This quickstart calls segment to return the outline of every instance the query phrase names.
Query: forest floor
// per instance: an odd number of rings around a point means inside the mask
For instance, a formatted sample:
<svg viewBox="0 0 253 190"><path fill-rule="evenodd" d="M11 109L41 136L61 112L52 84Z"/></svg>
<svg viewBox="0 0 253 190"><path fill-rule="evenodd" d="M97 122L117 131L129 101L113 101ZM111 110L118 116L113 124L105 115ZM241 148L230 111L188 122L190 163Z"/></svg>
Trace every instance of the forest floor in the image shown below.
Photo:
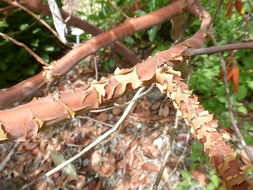
<svg viewBox="0 0 253 190"><path fill-rule="evenodd" d="M16 190L17 189L35 189L40 190L63 189L97 190L102 189L148 189L152 189L162 165L164 157L168 156L160 182L158 189L173 189L181 182L180 171L185 170L189 170L189 161L187 158L191 153L190 145L196 141L190 137L189 129L180 117L176 116L176 112L171 101L161 94L158 89L155 87L143 96L139 98L132 108L130 113L118 130L72 163L72 165L63 171L58 171L46 179L40 179L45 173L76 154L112 127L120 118L124 110L124 106L114 106L106 111L95 113L91 112L40 132L35 138L20 143L0 175L0 189ZM57 87L53 87L52 91L56 90L60 90L71 87L77 87L88 81L94 80L95 74L94 69L94 65L84 64L71 71L63 80L59 81ZM208 176L204 168L198 168L191 171L191 175L202 184L195 187L199 190L201 185L205 186L208 182ZM0 145L0 160L4 160L11 150L13 143L8 143ZM134 91L115 101L119 105L123 105L132 99ZM91 64L93 57L91 56L86 59ZM177 118L179 122L175 122Z"/></svg>

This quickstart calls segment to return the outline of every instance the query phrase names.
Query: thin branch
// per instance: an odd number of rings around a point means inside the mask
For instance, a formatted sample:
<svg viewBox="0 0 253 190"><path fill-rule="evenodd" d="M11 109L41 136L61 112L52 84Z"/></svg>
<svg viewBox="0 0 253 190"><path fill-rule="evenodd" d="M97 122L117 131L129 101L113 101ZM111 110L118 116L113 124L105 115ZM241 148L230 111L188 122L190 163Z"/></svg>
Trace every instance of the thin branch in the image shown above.
<svg viewBox="0 0 253 190"><path fill-rule="evenodd" d="M165 155L161 166L158 174L154 185L153 184L153 189L151 190L157 190L158 187L164 171L166 163L169 158L171 154L174 142L174 137L175 133L174 133L178 126L179 111L177 110L175 118L174 129L173 127L172 133L169 140L169 144L166 150L166 154Z"/></svg>
<svg viewBox="0 0 253 190"><path fill-rule="evenodd" d="M22 5L16 1L10 1L12 2L8 2L10 3L14 6L18 7L23 10L29 14L37 20L43 25L50 31L54 34L53 35L57 37L59 41L63 43L65 45L71 48L71 46L69 46L63 42L59 36L58 35L56 31L48 24L42 19L37 15L27 8Z"/></svg>
<svg viewBox="0 0 253 190"><path fill-rule="evenodd" d="M250 1L251 0L247 0L247 2L250 8L251 12L253 12L253 7Z"/></svg>
<svg viewBox="0 0 253 190"><path fill-rule="evenodd" d="M153 82L148 89L144 92L139 95L138 97L134 98L127 102L123 104L116 104L115 102L113 106L112 106L100 109L92 110L89 112L93 113L97 113L102 112L116 108L123 107L124 107L134 101L136 101L136 100L150 92L154 87L155 85Z"/></svg>
<svg viewBox="0 0 253 190"><path fill-rule="evenodd" d="M129 18L120 8L115 5L115 3L110 0L107 1L112 5L112 7L115 9L122 15L127 19L129 19Z"/></svg>
<svg viewBox="0 0 253 190"><path fill-rule="evenodd" d="M219 46L217 46L206 48L192 49L188 49L185 54L186 56L191 57L198 55L207 54L212 54L221 52L226 51L236 50L243 49L253 49L253 42L244 42L242 43L235 43Z"/></svg>
<svg viewBox="0 0 253 190"><path fill-rule="evenodd" d="M20 142L15 142L17 143L14 143L10 151L6 157L0 164L0 172L4 169L8 162L11 158L14 153L16 148L19 146Z"/></svg>
<svg viewBox="0 0 253 190"><path fill-rule="evenodd" d="M13 42L15 44L22 47L26 50L39 62L43 65L47 66L50 65L46 62L39 56L27 46L24 44L5 34L1 32L0 31L0 36L7 40L9 40Z"/></svg>
<svg viewBox="0 0 253 190"><path fill-rule="evenodd" d="M94 58L94 62L95 76L95 80L98 80L98 73L97 60L98 59Z"/></svg>
<svg viewBox="0 0 253 190"><path fill-rule="evenodd" d="M187 146L185 146L183 151L179 158L177 163L173 170L172 170L168 176L169 179L174 173L177 169L179 165L184 157L185 152L186 154ZM190 132L188 132L187 137L185 144L188 145L188 144L190 137Z"/></svg>
<svg viewBox="0 0 253 190"><path fill-rule="evenodd" d="M102 125L108 126L109 127L113 127L113 125L106 123L105 123L101 121L99 121L90 117L86 116L78 116L78 118L90 120Z"/></svg>
<svg viewBox="0 0 253 190"><path fill-rule="evenodd" d="M48 177L54 173L60 170L66 166L80 157L92 148L96 146L96 145L100 143L116 131L118 130L118 129L129 114L132 109L133 106L135 102L133 102L128 105L123 114L116 124L115 123L114 127L109 130L102 135L98 137L95 141L91 143L81 151L77 154L59 165L53 169L49 171L44 175L47 177ZM134 97L134 98L138 97L145 88L146 87L141 87L136 93Z"/></svg>
<svg viewBox="0 0 253 190"><path fill-rule="evenodd" d="M229 115L232 125L233 130L235 131L236 135L239 139L240 143L241 144L249 159L252 164L253 162L253 153L246 143L238 127L237 122L234 117L233 111L233 107L230 93L229 86L228 88L227 73L226 68L225 61L222 54L220 53L218 53L218 55L220 59L222 69L224 85L226 94L226 98L227 102ZM210 34L211 38L215 46L217 44L216 40L213 34L213 33ZM253 44L252 42L251 44Z"/></svg>
<svg viewBox="0 0 253 190"><path fill-rule="evenodd" d="M222 3L223 5L224 0L216 0L219 1L218 6L217 6L215 11L211 19L211 22L212 24L215 19L221 8Z"/></svg>

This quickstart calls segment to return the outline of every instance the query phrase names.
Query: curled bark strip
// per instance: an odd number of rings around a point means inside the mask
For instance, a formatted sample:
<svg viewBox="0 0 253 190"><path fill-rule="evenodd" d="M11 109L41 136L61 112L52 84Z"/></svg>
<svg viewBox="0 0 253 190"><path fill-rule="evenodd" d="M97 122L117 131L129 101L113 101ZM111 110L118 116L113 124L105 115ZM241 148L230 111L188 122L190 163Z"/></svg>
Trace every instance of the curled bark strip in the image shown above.
<svg viewBox="0 0 253 190"><path fill-rule="evenodd" d="M218 125L217 121L213 119L213 115L204 110L198 101L196 96L192 95L192 92L188 88L187 84L183 83L180 77L171 75L168 71L171 68L163 69L158 69L156 73L156 80L158 88L163 92L167 94L167 96L173 100L173 103L176 109L178 109L183 117L187 123L191 128L191 132L196 139L203 143L205 152L210 158L211 162L225 182L227 189L236 190L249 190L253 188L253 185L247 179L246 175L243 171L239 162L236 158L236 153L231 149L230 145L226 144L222 135L217 130Z"/></svg>
<svg viewBox="0 0 253 190"><path fill-rule="evenodd" d="M190 5L195 1L193 0L179 0L171 4L158 10L142 16L140 17L131 19L115 28L100 34L88 41L75 48L63 57L61 59L57 60L57 64L50 70L52 77L57 77L62 75L66 73L74 66L82 60L86 56L95 52L101 48L115 41L131 34L138 31L145 29L149 27L160 23L168 19L172 16L181 13L185 10L185 6ZM33 77L25 80L5 90L0 92L0 107L3 107L34 93L38 90L38 88L47 83L48 78L44 78L41 72ZM34 87L25 92L23 90L28 84ZM42 83L35 85L34 78L35 78Z"/></svg>
<svg viewBox="0 0 253 190"><path fill-rule="evenodd" d="M201 28L194 36L183 42L165 51L157 53L156 55L130 69L123 69L121 70L117 69L111 77L97 82L93 82L83 88L63 91L56 94L45 97L16 108L0 112L0 122L1 126L0 135L0 140L17 139L24 139L29 138L35 133L30 133L31 129L36 132L41 126L49 126L61 121L74 117L77 114L97 107L104 102L114 97L118 97L126 91L126 87L130 85L133 90L139 87L145 82L145 84L153 81L156 71L159 67L164 68L168 74L177 75L179 74L171 69L166 69L168 64L164 64L172 61L181 56L182 58L182 54L189 46L195 48L199 46L200 43L195 43L195 41L201 42L201 45L205 40L203 34L209 25L205 23L210 22L210 16L205 10L200 8L196 3L191 7L195 7L192 12L197 14L202 20ZM166 8L172 9L174 6L169 6L157 11L161 14L168 9ZM23 117L19 117L18 112L27 112L29 109L29 113ZM56 68L58 67L60 60L55 63ZM97 38L95 38L89 42L96 42ZM154 11L151 16L157 15ZM20 132L16 134L15 128ZM118 27L126 27L124 24ZM168 82L170 82L171 78L167 78ZM122 31L117 28L116 32ZM51 74L55 70L51 69ZM38 83L42 81L36 79ZM145 20L146 16L141 18ZM80 52L82 49L80 45Z"/></svg>
<svg viewBox="0 0 253 190"><path fill-rule="evenodd" d="M160 52L146 61L136 65L136 67L128 69L116 70L113 76L109 79L104 79L100 81L91 83L80 89L67 90L54 95L49 95L45 97L16 108L0 112L0 121L1 127L0 140L15 139L24 139L29 138L34 134L29 132L34 128L36 129L32 131L38 131L38 128L44 126L48 126L72 117L80 112L83 112L93 108L97 108L101 103L114 97L118 97L124 93L129 83L133 89L137 88L143 84L143 82L147 83L153 80L157 69L160 67L166 69L165 63L169 63L175 61L178 57L182 57L182 53L189 47L197 48L200 44L204 43L205 39L203 34L208 27L210 22L210 17L207 12L196 4L194 4L189 7L190 11L199 16L202 20L202 24L200 29L194 36L183 42L165 51ZM140 20L136 19L139 23L141 19L143 21L157 14L163 14L167 9L175 11L171 14L177 13L174 8L174 4L171 5L150 14L145 17L140 17ZM39 85L44 82L42 74L38 74L33 77L37 85ZM37 87L30 83L24 82L24 87L31 91ZM115 29L107 32L106 36L116 31L116 33L122 31L118 28L129 26L123 24ZM18 117L18 112L27 112L27 108L30 112L24 117ZM166 72L174 75L179 75L175 71L167 69ZM95 42L104 36L102 33L99 38L93 38L90 43ZM61 61L54 62L54 67L61 65ZM79 54L82 50L82 46L87 47L85 44L79 47ZM56 75L51 73L53 73L54 69L50 68L50 75ZM16 133L12 130L16 129L23 132ZM184 4L182 4L180 10L183 9ZM180 3L182 1L178 1L174 3ZM70 54L74 56L75 54L70 52ZM10 118L6 116L10 114ZM196 40L200 43L195 43ZM71 57L68 54L67 57ZM181 62L184 59L180 59ZM50 110L49 114L47 110ZM32 135L27 135L28 133Z"/></svg>
<svg viewBox="0 0 253 190"><path fill-rule="evenodd" d="M112 98L121 96L129 85L133 90L139 87L144 83L139 80L135 69L126 72L125 71L119 72L115 75L109 78L106 78L101 81L95 81L84 87L61 91L57 93L48 95L48 96L34 100L24 105L11 109L0 111L0 141L13 140L21 141L35 136L40 128L54 125L67 119L73 118L74 116L92 109L98 108L101 104L111 99Z"/></svg>
<svg viewBox="0 0 253 190"><path fill-rule="evenodd" d="M140 80L136 70L136 67L129 71L116 71L115 75L97 82L92 82L84 88L77 88L60 92L56 94L47 96L18 107L0 112L0 140L3 142L7 140L24 140L28 138L32 138L37 133L40 128L54 125L64 120L69 119L81 113L97 108L102 104L109 100L109 97L120 96L126 91L126 87L130 85L133 90L145 84L152 82L156 82L159 89L172 99L174 105L179 112L191 128L191 132L196 139L203 143L205 152L210 158L211 162L225 182L227 188L232 190L249 190L253 187L247 179L241 168L240 164L236 159L236 153L231 149L230 145L226 144L223 136L217 130L218 125L216 120L214 120L212 115L205 111L198 101L196 96L193 95L186 84L182 82L184 80L179 77L180 73L173 70L168 66L164 66L156 69L156 70L150 81L145 80ZM116 93L117 86L119 89Z"/></svg>

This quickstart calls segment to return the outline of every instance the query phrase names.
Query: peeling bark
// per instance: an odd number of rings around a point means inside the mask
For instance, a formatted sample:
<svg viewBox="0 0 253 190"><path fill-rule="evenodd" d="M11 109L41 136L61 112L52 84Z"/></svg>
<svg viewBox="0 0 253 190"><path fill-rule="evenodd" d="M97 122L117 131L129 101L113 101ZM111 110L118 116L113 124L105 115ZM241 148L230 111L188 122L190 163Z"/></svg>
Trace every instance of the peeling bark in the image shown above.
<svg viewBox="0 0 253 190"><path fill-rule="evenodd" d="M60 76L66 74L70 70L84 58L89 55L95 52L101 48L117 40L134 33L160 23L170 18L171 16L182 13L185 9L185 7L191 7L195 0L179 0L171 4L158 10L140 17L131 19L115 28L100 34L88 41L75 48L63 57L60 59L51 63L50 67L44 67L44 71L9 88L5 90L0 92L0 107L3 107L12 103L18 100L21 100L37 91L40 87L46 84L49 80L51 81ZM28 85L29 87L29 91L24 91Z"/></svg>
<svg viewBox="0 0 253 190"><path fill-rule="evenodd" d="M211 162L222 178L227 188L233 190L249 190L253 189L252 183L250 183L242 169L240 162L236 158L236 153L232 150L230 145L225 142L226 139L219 133L217 121L213 119L213 115L204 110L198 101L196 96L194 96L180 77L180 72L174 71L171 66L175 63L184 61L184 52L189 48L198 48L204 43L205 35L210 23L210 15L197 5L193 5L189 10L202 19L202 24L200 29L194 36L183 42L167 50L158 53L154 56L130 69L116 70L112 76L103 79L97 82L92 82L82 87L63 91L53 94L51 94L46 97L31 101L30 103L11 109L0 111L0 141L3 142L10 140L20 141L34 137L40 129L54 125L65 120L70 119L79 114L84 113L120 96L125 93L127 88L134 89L150 83L155 82L160 90L168 96L172 100L174 105L191 129L192 135L201 142L203 143L205 152L210 158ZM58 73L54 69L52 75ZM79 46L78 53L82 52ZM56 64L56 68L61 67ZM61 74L62 70L57 71Z"/></svg>

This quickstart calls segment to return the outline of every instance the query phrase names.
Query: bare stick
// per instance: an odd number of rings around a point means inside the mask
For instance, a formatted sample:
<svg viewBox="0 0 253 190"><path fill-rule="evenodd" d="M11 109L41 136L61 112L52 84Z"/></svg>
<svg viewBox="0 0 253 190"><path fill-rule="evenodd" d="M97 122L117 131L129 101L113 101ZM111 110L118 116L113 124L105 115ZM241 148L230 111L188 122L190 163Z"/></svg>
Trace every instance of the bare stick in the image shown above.
<svg viewBox="0 0 253 190"><path fill-rule="evenodd" d="M15 44L22 47L26 50L39 62L43 65L47 66L50 65L46 62L39 56L27 46L23 43L22 43L7 35L1 32L0 31L0 36L6 39L11 41Z"/></svg>
<svg viewBox="0 0 253 190"><path fill-rule="evenodd" d="M253 49L253 42L246 42L242 43L234 43L220 46L216 46L207 48L191 49L188 49L185 54L186 54L186 56L192 57L197 55L208 54L212 54L221 52L226 51L236 50L243 49Z"/></svg>
<svg viewBox="0 0 253 190"><path fill-rule="evenodd" d="M174 173L177 169L183 158L185 153L186 153L187 147L188 146L185 146L183 151L179 158L177 163L173 170L172 170L168 176L169 179ZM187 145L189 141L190 137L190 132L188 132L186 142L185 144Z"/></svg>
<svg viewBox="0 0 253 190"><path fill-rule="evenodd" d="M155 85L153 82L148 89L142 93L137 97L132 99L124 104L121 105L119 104L114 103L114 106L107 107L102 109L98 109L89 111L89 112L94 113L102 112L105 111L120 107L123 107L129 104L134 101L136 101L136 100L150 92L154 87Z"/></svg>
<svg viewBox="0 0 253 190"><path fill-rule="evenodd" d="M13 5L17 7L18 7L23 10L29 14L37 20L43 25L56 36L59 40L61 42L65 45L66 45L62 40L61 39L58 35L56 31L48 24L42 19L37 15L22 5L16 1L11 1L13 2L9 2ZM67 45L68 47L71 47L69 46Z"/></svg>
<svg viewBox="0 0 253 190"><path fill-rule="evenodd" d="M84 119L90 120L102 125L104 125L109 127L113 127L113 125L102 122L87 116L79 116L79 118Z"/></svg>
<svg viewBox="0 0 253 190"><path fill-rule="evenodd" d="M218 13L221 8L222 3L223 5L224 0L216 0L219 1L218 4L218 6L217 6L215 11L211 19L211 22L212 24L215 19Z"/></svg>
<svg viewBox="0 0 253 190"><path fill-rule="evenodd" d="M131 102L127 107L124 112L120 119L118 121L114 126L114 127L109 130L102 135L98 137L95 141L91 143L87 146L81 151L77 154L59 165L53 169L49 171L44 175L47 177L48 177L54 173L60 170L72 162L80 157L92 148L96 146L98 144L104 140L116 131L117 131L119 127L120 127L122 123L126 118L130 112L135 102ZM136 93L134 97L135 98L139 96L144 89L146 87L141 87Z"/></svg>
<svg viewBox="0 0 253 190"><path fill-rule="evenodd" d="M221 53L218 53L218 55L220 59L222 69L224 84L226 94L226 98L228 106L229 115L232 125L232 127L235 132L237 137L238 137L241 144L249 159L252 164L253 162L253 154L249 147L247 145L237 125L237 121L235 120L233 112L233 107L230 92L228 85L227 77L227 73L226 68L225 61ZM217 44L216 40L213 34L213 33L210 34L211 38L215 46Z"/></svg>
<svg viewBox="0 0 253 190"><path fill-rule="evenodd" d="M164 171L166 163L169 158L171 154L174 142L174 135L175 135L174 133L178 126L178 123L179 111L177 110L175 118L174 129L173 127L172 133L170 137L169 144L167 148L166 153L161 166L158 174L154 185L153 184L153 189L151 190L157 190L158 187Z"/></svg>
<svg viewBox="0 0 253 190"><path fill-rule="evenodd" d="M115 9L122 15L127 19L129 19L129 18L120 8L115 5L115 3L110 0L107 1L112 5L112 7Z"/></svg>
<svg viewBox="0 0 253 190"><path fill-rule="evenodd" d="M98 73L97 60L98 59L94 58L94 62L95 74L95 80L98 80Z"/></svg>
<svg viewBox="0 0 253 190"><path fill-rule="evenodd" d="M20 142L15 142L10 151L6 157L0 164L0 172L4 169L8 162L11 158L14 153L16 148L19 146Z"/></svg>

